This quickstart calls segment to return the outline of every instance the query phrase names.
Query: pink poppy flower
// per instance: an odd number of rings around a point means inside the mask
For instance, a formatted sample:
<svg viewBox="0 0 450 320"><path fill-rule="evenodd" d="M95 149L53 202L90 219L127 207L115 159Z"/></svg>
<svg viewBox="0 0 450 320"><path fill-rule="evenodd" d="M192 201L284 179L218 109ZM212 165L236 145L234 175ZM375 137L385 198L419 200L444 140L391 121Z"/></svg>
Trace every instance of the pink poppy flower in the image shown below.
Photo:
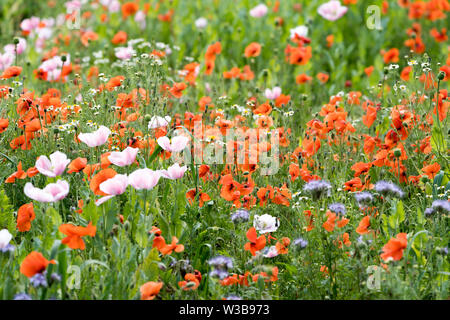
<svg viewBox="0 0 450 320"><path fill-rule="evenodd" d="M324 18L330 21L334 21L340 18L347 12L348 8L344 6L341 5L340 1L334 0L332 0L319 6L318 11L319 14Z"/></svg>
<svg viewBox="0 0 450 320"><path fill-rule="evenodd" d="M111 133L110 129L104 126L99 126L101 127L97 130L91 133L81 133L78 135L78 139L86 144L90 147L96 147L102 145L107 142L108 138Z"/></svg>
<svg viewBox="0 0 450 320"><path fill-rule="evenodd" d="M171 142L167 136L164 136L157 139L158 144L166 151L173 152L179 152L185 149L189 141L189 138L185 136L175 136Z"/></svg>
<svg viewBox="0 0 450 320"><path fill-rule="evenodd" d="M122 167L130 165L135 161L139 149L137 148L128 147L121 152L113 152L108 156L108 160L112 163L120 167Z"/></svg>
<svg viewBox="0 0 450 320"><path fill-rule="evenodd" d="M281 95L281 88L279 87L275 87L271 90L272 89L266 89L265 91L265 95L267 99L275 100L276 99Z"/></svg>
<svg viewBox="0 0 450 320"><path fill-rule="evenodd" d="M108 195L101 198L94 203L98 206L117 195L124 193L128 185L128 178L126 175L118 174L113 177L103 182L99 185L99 189Z"/></svg>
<svg viewBox="0 0 450 320"><path fill-rule="evenodd" d="M8 52L12 54L15 54L16 50L16 46L17 48L17 54L21 54L26 50L27 44L25 39L20 37L18 38L20 42L16 45L12 44L6 44L4 48L5 52Z"/></svg>
<svg viewBox="0 0 450 320"><path fill-rule="evenodd" d="M50 160L44 155L38 158L35 164L36 169L42 174L49 177L55 177L61 175L65 170L67 166L71 160L67 158L66 154L59 151L57 151L50 155Z"/></svg>
<svg viewBox="0 0 450 320"><path fill-rule="evenodd" d="M36 201L43 202L55 202L65 198L69 191L69 183L63 180L59 180L55 183L51 183L47 185L44 189L40 189L33 186L33 184L29 182L25 184L24 191L25 195L30 198Z"/></svg>
<svg viewBox="0 0 450 320"><path fill-rule="evenodd" d="M157 116L153 116L150 121L148 125L149 130L150 129L154 129L168 126L171 120L172 119L168 116L163 117Z"/></svg>
<svg viewBox="0 0 450 320"><path fill-rule="evenodd" d="M6 52L3 54L0 53L0 71L2 71L6 69L11 66L14 61L14 55L10 52Z"/></svg>
<svg viewBox="0 0 450 320"><path fill-rule="evenodd" d="M267 6L264 4L260 4L250 10L250 15L255 18L259 18L264 16L267 14L268 10Z"/></svg>
<svg viewBox="0 0 450 320"><path fill-rule="evenodd" d="M160 172L158 171L154 171L150 169L146 168L142 169L139 169L135 171L129 175L128 180L129 184L135 188L136 190L140 190L144 189L148 190L154 188L158 182L161 176Z"/></svg>
<svg viewBox="0 0 450 320"><path fill-rule="evenodd" d="M186 166L180 167L178 163L175 163L175 164L171 166L166 170L160 170L161 175L165 178L173 180L177 179L182 178L187 169L187 167Z"/></svg>
<svg viewBox="0 0 450 320"><path fill-rule="evenodd" d="M136 53L134 49L131 47L118 47L120 48L116 48L115 56L120 59L123 60L127 60L132 58L133 54L135 54Z"/></svg>

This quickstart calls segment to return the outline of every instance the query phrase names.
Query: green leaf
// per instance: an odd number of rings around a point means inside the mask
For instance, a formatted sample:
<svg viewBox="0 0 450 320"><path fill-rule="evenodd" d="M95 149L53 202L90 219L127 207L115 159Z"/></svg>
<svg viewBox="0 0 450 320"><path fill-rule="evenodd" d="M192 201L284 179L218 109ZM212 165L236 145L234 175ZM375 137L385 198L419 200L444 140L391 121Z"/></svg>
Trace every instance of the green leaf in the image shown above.
<svg viewBox="0 0 450 320"><path fill-rule="evenodd" d="M6 195L4 189L0 190L0 230L3 229L8 229L9 232L14 236L16 232L15 227L16 226L13 208L9 201L8 197Z"/></svg>

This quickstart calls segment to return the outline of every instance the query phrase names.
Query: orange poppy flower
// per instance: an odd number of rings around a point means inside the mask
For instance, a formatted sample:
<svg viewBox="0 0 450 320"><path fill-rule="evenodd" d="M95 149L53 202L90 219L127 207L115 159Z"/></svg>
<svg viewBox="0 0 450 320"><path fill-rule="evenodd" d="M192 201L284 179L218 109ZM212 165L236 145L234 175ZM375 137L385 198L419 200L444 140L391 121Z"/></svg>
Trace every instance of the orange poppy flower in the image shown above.
<svg viewBox="0 0 450 320"><path fill-rule="evenodd" d="M370 225L370 216L365 216L360 222L357 228L356 227L356 232L361 235L369 233L368 228Z"/></svg>
<svg viewBox="0 0 450 320"><path fill-rule="evenodd" d="M140 287L141 299L142 300L153 300L159 293L164 283L160 282L155 282L151 281L144 284Z"/></svg>
<svg viewBox="0 0 450 320"><path fill-rule="evenodd" d="M328 81L329 77L329 75L325 73L320 72L320 73L317 74L317 79L322 83L326 83Z"/></svg>
<svg viewBox="0 0 450 320"><path fill-rule="evenodd" d="M94 41L98 40L99 37L98 34L92 31L86 31L88 32L84 32L81 38L81 41L83 45L87 47L89 45L89 41Z"/></svg>
<svg viewBox="0 0 450 320"><path fill-rule="evenodd" d="M184 245L180 244L176 244L178 243L178 241L177 237L173 236L172 239L172 243L168 245L166 244L165 239L161 236L156 236L153 241L153 243L152 247L156 247L163 255L171 254L174 251L178 253L184 251Z"/></svg>
<svg viewBox="0 0 450 320"><path fill-rule="evenodd" d="M83 236L87 236L94 237L96 233L96 227L91 225L93 224L90 221L87 227L76 226L71 224L64 224L59 227L59 231L68 237L63 238L61 242L67 245L72 249L76 249L85 250L85 244L82 238Z"/></svg>
<svg viewBox="0 0 450 320"><path fill-rule="evenodd" d="M14 183L16 179L24 179L27 177L27 173L26 172L22 170L22 163L21 160L17 166L17 171L10 175L5 181L5 183Z"/></svg>
<svg viewBox="0 0 450 320"><path fill-rule="evenodd" d="M7 119L1 119L0 117L0 133L2 133L8 128L9 124L9 120Z"/></svg>
<svg viewBox="0 0 450 320"><path fill-rule="evenodd" d="M301 74L296 76L296 83L299 84L303 84L312 80L312 77L311 77L306 74Z"/></svg>
<svg viewBox="0 0 450 320"><path fill-rule="evenodd" d="M173 97L177 98L181 98L182 94L183 95L182 91L187 88L187 85L183 82L179 82L181 83L174 83L174 84L169 90L169 91L173 96Z"/></svg>
<svg viewBox="0 0 450 320"><path fill-rule="evenodd" d="M48 265L51 264L56 264L55 260L48 261L41 253L34 251L32 251L22 262L21 266L20 267L20 272L29 278L34 276L36 274L44 272Z"/></svg>
<svg viewBox="0 0 450 320"><path fill-rule="evenodd" d="M259 237L257 237L256 229L252 226L247 232L246 237L247 235L247 239L251 242L247 242L244 247L245 250L250 251L253 256L255 256L257 251L261 250L265 247L266 243L266 239L264 235L262 235Z"/></svg>
<svg viewBox="0 0 450 320"><path fill-rule="evenodd" d="M344 233L342 236L342 241L339 240L338 243L338 247L341 248L342 248L343 245L347 246L347 247L351 245L351 243L350 238L348 233Z"/></svg>
<svg viewBox="0 0 450 320"><path fill-rule="evenodd" d="M0 77L2 79L7 79L19 76L20 75L22 71L22 67L16 66L11 66L4 70L1 76Z"/></svg>
<svg viewBox="0 0 450 320"><path fill-rule="evenodd" d="M79 172L83 170L86 167L87 163L87 159L78 157L71 162L68 167L70 169L66 172L70 173Z"/></svg>
<svg viewBox="0 0 450 320"><path fill-rule="evenodd" d="M374 70L374 66L370 66L366 68L365 67L364 71L368 78L369 77L370 77L372 73Z"/></svg>
<svg viewBox="0 0 450 320"><path fill-rule="evenodd" d="M186 192L186 197L191 205L193 204L196 197L196 190L194 187ZM199 202L199 206L200 208L203 207L205 201L207 201L211 200L210 196L206 193L200 192L198 198Z"/></svg>
<svg viewBox="0 0 450 320"><path fill-rule="evenodd" d="M288 254L288 248L287 248L290 244L291 240L289 238L285 237L284 236L281 240L281 242L277 242L275 247L279 255L280 254Z"/></svg>
<svg viewBox="0 0 450 320"><path fill-rule="evenodd" d="M116 45L119 44L123 44L127 42L127 33L123 31L118 31L114 36L111 41L112 43Z"/></svg>
<svg viewBox="0 0 450 320"><path fill-rule="evenodd" d="M260 44L256 42L251 42L245 49L245 54L244 52L245 57L249 58L252 57L256 57L260 55L261 50L261 46Z"/></svg>
<svg viewBox="0 0 450 320"><path fill-rule="evenodd" d="M138 3L134 2L127 2L122 5L121 10L122 14L122 18L125 19L129 16L133 16L139 9Z"/></svg>
<svg viewBox="0 0 450 320"><path fill-rule="evenodd" d="M196 290L200 284L202 277L200 272L196 270L195 269L195 273L187 273L184 277L185 281L181 281L177 284L184 290Z"/></svg>
<svg viewBox="0 0 450 320"><path fill-rule="evenodd" d="M31 228L31 223L35 218L35 214L34 209L32 201L31 203L25 204L20 207L17 214L17 227L20 233L21 232L26 232L30 230Z"/></svg>
<svg viewBox="0 0 450 320"><path fill-rule="evenodd" d="M369 128L370 128L376 119L377 115L377 109L376 107L368 106L366 108L366 113L362 118L363 124Z"/></svg>
<svg viewBox="0 0 450 320"><path fill-rule="evenodd" d="M385 52L383 50L382 55L383 53L383 59L385 64L393 63L397 63L399 60L399 51L397 48L393 48Z"/></svg>
<svg viewBox="0 0 450 320"><path fill-rule="evenodd" d="M441 167L437 162L423 167L421 170L427 175L429 179L434 179L434 176L440 171Z"/></svg>
<svg viewBox="0 0 450 320"><path fill-rule="evenodd" d="M391 238L387 244L382 248L383 252L380 256L383 260L388 261L392 259L392 260L396 261L400 260L403 256L403 251L407 246L407 234L405 233L400 233L398 234L397 234L396 238Z"/></svg>
<svg viewBox="0 0 450 320"><path fill-rule="evenodd" d="M28 177L32 177L38 174L39 174L39 172L37 168L36 167L32 167L26 170L28 171L26 172Z"/></svg>

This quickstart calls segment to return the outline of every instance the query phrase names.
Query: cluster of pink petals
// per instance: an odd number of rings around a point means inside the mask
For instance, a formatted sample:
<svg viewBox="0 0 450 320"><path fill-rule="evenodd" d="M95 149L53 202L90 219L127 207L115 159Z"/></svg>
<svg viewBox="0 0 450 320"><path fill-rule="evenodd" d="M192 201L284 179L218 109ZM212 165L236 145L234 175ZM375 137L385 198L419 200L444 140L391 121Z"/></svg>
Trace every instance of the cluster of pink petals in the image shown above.
<svg viewBox="0 0 450 320"><path fill-rule="evenodd" d="M148 125L149 130L150 129L154 129L168 126L171 120L172 119L168 116L163 117L159 116L153 116L150 121Z"/></svg>
<svg viewBox="0 0 450 320"><path fill-rule="evenodd" d="M189 142L189 138L185 136L179 136L173 137L171 142L167 136L164 136L157 139L157 143L161 146L162 149L169 152L179 152L185 149L187 145Z"/></svg>
<svg viewBox="0 0 450 320"><path fill-rule="evenodd" d="M154 188L157 184L162 174L158 171L156 171L146 168L142 168L144 169L139 169L130 174L128 178L128 182L131 186L137 190L143 190L141 189L149 190Z"/></svg>
<svg viewBox="0 0 450 320"><path fill-rule="evenodd" d="M42 174L49 177L55 177L61 175L65 170L70 161L65 154L59 151L57 151L50 155L50 160L44 155L38 158L35 164L36 169Z"/></svg>
<svg viewBox="0 0 450 320"><path fill-rule="evenodd" d="M122 174L118 174L113 177L103 182L98 186L100 190L108 195L101 198L96 201L96 205L98 206L115 196L122 194L125 192L128 185L128 177Z"/></svg>
<svg viewBox="0 0 450 320"><path fill-rule="evenodd" d="M282 91L280 87L275 87L272 89L267 88L265 91L265 95L267 99L275 100L276 99L280 96Z"/></svg>
<svg viewBox="0 0 450 320"><path fill-rule="evenodd" d="M52 58L45 60L38 68L38 69L47 73L47 81L53 81L60 80L61 76L62 69L64 65L69 65L70 63L70 53L65 56L67 61L63 62L61 56L55 56Z"/></svg>
<svg viewBox="0 0 450 320"><path fill-rule="evenodd" d="M26 40L23 38L19 37L18 39L19 41L17 45L13 44L8 44L4 46L5 53L6 52L8 52L14 55L16 52L16 48L17 50L17 54L21 54L26 50L27 44Z"/></svg>
<svg viewBox="0 0 450 320"><path fill-rule="evenodd" d="M266 5L264 4L260 4L250 10L250 16L254 17L255 18L260 18L266 15L268 11L268 9Z"/></svg>
<svg viewBox="0 0 450 320"><path fill-rule="evenodd" d="M122 60L126 60L131 59L136 52L132 47L118 47L120 48L116 48L115 56L120 59Z"/></svg>
<svg viewBox="0 0 450 320"><path fill-rule="evenodd" d="M121 4L120 3L118 0L100 0L100 2L103 6L107 7L109 12L116 12L120 11Z"/></svg>
<svg viewBox="0 0 450 320"><path fill-rule="evenodd" d="M120 167L122 167L130 165L135 161L137 154L139 150L138 148L127 147L127 148L120 152L111 152L111 153L108 157L108 159L111 163Z"/></svg>
<svg viewBox="0 0 450 320"><path fill-rule="evenodd" d="M12 65L14 61L14 56L13 54L9 52L6 52L3 54L0 53L0 71L2 71L6 69Z"/></svg>
<svg viewBox="0 0 450 320"><path fill-rule="evenodd" d="M182 178L187 169L187 167L186 166L180 167L178 163L175 163L175 164L171 166L166 170L160 170L161 175L165 178L173 180Z"/></svg>
<svg viewBox="0 0 450 320"><path fill-rule="evenodd" d="M334 21L340 18L347 12L348 8L344 6L341 5L340 1L336 0L332 0L319 6L318 11L319 14L324 18L330 21Z"/></svg>
<svg viewBox="0 0 450 320"><path fill-rule="evenodd" d="M25 195L30 198L36 201L43 202L55 202L65 198L69 191L69 183L63 180L59 180L55 183L51 183L47 185L44 189L40 189L33 186L33 184L29 182L25 184L24 191Z"/></svg>
<svg viewBox="0 0 450 320"><path fill-rule="evenodd" d="M102 125L99 129L91 133L81 133L78 135L78 139L83 142L90 147L96 147L104 144L107 142L108 138L111 133L110 129Z"/></svg>

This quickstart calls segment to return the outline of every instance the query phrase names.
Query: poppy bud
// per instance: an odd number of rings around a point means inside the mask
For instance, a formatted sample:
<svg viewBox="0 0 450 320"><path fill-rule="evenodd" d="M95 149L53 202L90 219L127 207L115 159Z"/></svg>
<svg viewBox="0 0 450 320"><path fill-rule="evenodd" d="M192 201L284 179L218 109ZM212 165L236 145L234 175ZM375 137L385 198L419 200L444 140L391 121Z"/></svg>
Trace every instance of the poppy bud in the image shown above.
<svg viewBox="0 0 450 320"><path fill-rule="evenodd" d="M147 114L145 114L144 119L147 123L148 122L151 120L151 115Z"/></svg>
<svg viewBox="0 0 450 320"><path fill-rule="evenodd" d="M56 135L57 134L59 133L59 128L54 128L53 131Z"/></svg>
<svg viewBox="0 0 450 320"><path fill-rule="evenodd" d="M269 72L268 71L267 69L263 69L262 71L262 75L263 77L267 77Z"/></svg>
<svg viewBox="0 0 450 320"><path fill-rule="evenodd" d="M67 58L64 54L61 58L61 60L63 63L67 61Z"/></svg>
<svg viewBox="0 0 450 320"><path fill-rule="evenodd" d="M13 42L15 45L19 44L19 39L16 37L14 37Z"/></svg>
<svg viewBox="0 0 450 320"><path fill-rule="evenodd" d="M437 77L439 81L441 81L445 78L445 74L442 70L441 73L440 71Z"/></svg>
<svg viewBox="0 0 450 320"><path fill-rule="evenodd" d="M394 151L394 156L398 158L400 157L402 153L400 149L399 148L395 148Z"/></svg>

